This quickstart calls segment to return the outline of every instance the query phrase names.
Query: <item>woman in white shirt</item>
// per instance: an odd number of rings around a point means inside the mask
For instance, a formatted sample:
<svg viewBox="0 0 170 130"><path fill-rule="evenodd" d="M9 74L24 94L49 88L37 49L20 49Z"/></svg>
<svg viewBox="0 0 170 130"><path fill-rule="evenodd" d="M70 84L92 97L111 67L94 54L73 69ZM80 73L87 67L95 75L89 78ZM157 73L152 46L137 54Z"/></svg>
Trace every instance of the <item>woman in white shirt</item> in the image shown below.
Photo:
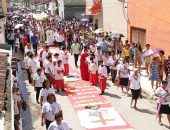
<svg viewBox="0 0 170 130"><path fill-rule="evenodd" d="M40 102L41 106L47 101L47 97L50 93L55 94L55 91L53 87L51 87L50 82L49 80L45 80L43 83L43 87L40 92Z"/></svg>
<svg viewBox="0 0 170 130"><path fill-rule="evenodd" d="M39 97L40 91L43 87L43 82L45 81L45 77L42 73L42 69L40 67L38 70L37 68L37 72L38 73L34 74L33 79L33 85L36 92L36 100L38 104L39 102Z"/></svg>
<svg viewBox="0 0 170 130"><path fill-rule="evenodd" d="M123 94L124 92L123 87L126 87L126 94L129 95L128 93L129 89L128 87L129 85L129 75L130 73L128 64L127 64L125 59L124 58L122 62L119 66L119 73L120 85L122 89Z"/></svg>
<svg viewBox="0 0 170 130"><path fill-rule="evenodd" d="M162 87L157 88L155 92L155 96L159 97L158 98L157 113L157 115L159 119L158 123L161 125L163 125L162 121L161 120L162 114L167 114L167 116L169 123L169 128L170 126L170 108L169 103L170 105L169 97L170 93L169 95L168 88L168 82L166 81L162 81Z"/></svg>
<svg viewBox="0 0 170 130"><path fill-rule="evenodd" d="M55 119L55 115L56 113L60 113L62 116L62 111L61 106L60 104L56 102L56 99L54 94L49 94L47 97L47 102L43 104L42 109L42 120L41 125L44 126L42 125L46 124L46 128L47 130L51 122L52 123Z"/></svg>
<svg viewBox="0 0 170 130"><path fill-rule="evenodd" d="M135 109L137 109L136 104L137 106L137 101L140 96L141 92L140 77L138 73L138 71L136 68L134 71L134 74L130 76L129 80L130 82L130 86L132 97L131 102L131 106L130 104L131 108L133 104L133 101L135 101L134 106Z"/></svg>
<svg viewBox="0 0 170 130"><path fill-rule="evenodd" d="M51 123L48 129L49 130L70 130L69 126L68 125L64 120L63 122L63 118L61 113L56 113L55 116L55 121Z"/></svg>

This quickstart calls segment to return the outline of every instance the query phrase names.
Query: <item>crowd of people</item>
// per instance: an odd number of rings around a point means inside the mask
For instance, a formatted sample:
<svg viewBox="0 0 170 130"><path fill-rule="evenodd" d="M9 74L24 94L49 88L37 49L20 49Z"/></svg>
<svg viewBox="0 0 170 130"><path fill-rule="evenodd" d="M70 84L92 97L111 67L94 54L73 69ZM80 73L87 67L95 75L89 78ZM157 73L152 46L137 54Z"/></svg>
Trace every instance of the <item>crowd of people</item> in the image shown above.
<svg viewBox="0 0 170 130"><path fill-rule="evenodd" d="M46 124L46 130L53 130L56 128L64 130L69 130L68 124L63 119L63 114L61 106L56 100L55 95L55 91L61 94L64 90L64 76L69 76L69 56L74 54L75 68L80 69L81 79L88 81L95 87L99 84L101 92L100 95L104 94L107 84L107 80L112 80L113 85L121 87L123 93L126 93L129 97L129 90L131 90L132 98L130 106L137 109L137 100L141 97L142 99L142 90L140 81L140 77L144 74L141 71L141 66L145 64L146 74L150 77L152 88L158 98L158 108L159 124L162 125L161 118L161 114L167 114L169 123L170 123L170 110L168 97L170 92L169 86L170 84L170 56L166 57L163 50L159 50L159 55L149 55L144 57L143 54L152 51L149 44L143 45L140 43L130 43L127 39L124 44L121 37L112 37L112 32L102 32L97 34L93 33L95 27L91 23L74 20L66 21L67 20L57 21L51 17L43 21L37 21L30 17L25 16L15 19L8 19L6 26L6 39L8 44L12 46L13 52L16 54L18 45L24 56L23 60L27 71L28 79L29 83L34 86L36 93L36 102L41 105L42 109L42 126ZM19 107L20 97L15 95L13 99L15 102L15 108ZM50 46L58 47L60 51L54 54L50 52ZM24 24L20 28L15 28L16 24ZM42 47L42 49L38 52L38 47ZM24 17L28 19L27 21L23 21ZM35 60L36 55L40 61ZM78 60L80 56L80 67L78 62ZM16 92L15 86L13 89L14 93ZM154 89L154 82L156 82L156 86ZM16 115L20 114L19 110ZM131 65L133 69L129 69Z"/></svg>

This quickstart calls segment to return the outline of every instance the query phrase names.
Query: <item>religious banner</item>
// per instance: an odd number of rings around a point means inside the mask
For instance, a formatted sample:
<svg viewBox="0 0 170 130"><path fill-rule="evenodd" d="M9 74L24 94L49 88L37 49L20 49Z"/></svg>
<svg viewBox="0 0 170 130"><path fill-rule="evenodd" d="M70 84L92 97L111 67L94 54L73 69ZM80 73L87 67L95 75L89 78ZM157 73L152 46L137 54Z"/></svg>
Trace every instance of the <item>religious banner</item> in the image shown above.
<svg viewBox="0 0 170 130"><path fill-rule="evenodd" d="M102 0L86 0L86 15L99 15L97 14L101 13L102 9Z"/></svg>
<svg viewBox="0 0 170 130"><path fill-rule="evenodd" d="M127 126L127 124L122 118L119 114L119 113L114 110L115 109L111 107L109 108L101 108L97 110L93 110L89 109L81 110L77 112L81 125L87 129L90 129L102 127L113 127L111 128L115 127L115 128Z"/></svg>

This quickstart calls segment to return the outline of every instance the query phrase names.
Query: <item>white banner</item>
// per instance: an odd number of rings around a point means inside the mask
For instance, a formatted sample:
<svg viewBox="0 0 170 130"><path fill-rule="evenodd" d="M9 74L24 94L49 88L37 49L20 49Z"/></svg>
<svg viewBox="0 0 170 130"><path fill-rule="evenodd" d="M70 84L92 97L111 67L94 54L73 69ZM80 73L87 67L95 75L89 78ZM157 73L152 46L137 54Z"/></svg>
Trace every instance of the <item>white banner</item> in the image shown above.
<svg viewBox="0 0 170 130"><path fill-rule="evenodd" d="M111 127L118 126L116 127L123 126L127 125L127 124L122 118L119 114L119 113L114 110L114 108L101 108L97 110L92 110L88 109L79 111L77 112L78 114L78 116L82 126L88 129L103 127Z"/></svg>

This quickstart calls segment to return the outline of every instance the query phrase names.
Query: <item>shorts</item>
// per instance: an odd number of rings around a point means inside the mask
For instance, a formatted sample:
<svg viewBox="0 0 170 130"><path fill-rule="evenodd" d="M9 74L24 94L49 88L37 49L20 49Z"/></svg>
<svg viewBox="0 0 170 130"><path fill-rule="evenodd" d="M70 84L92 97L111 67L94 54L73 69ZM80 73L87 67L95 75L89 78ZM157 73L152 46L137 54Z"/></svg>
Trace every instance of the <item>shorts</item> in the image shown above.
<svg viewBox="0 0 170 130"><path fill-rule="evenodd" d="M120 86L128 86L129 82L129 78L120 78Z"/></svg>

